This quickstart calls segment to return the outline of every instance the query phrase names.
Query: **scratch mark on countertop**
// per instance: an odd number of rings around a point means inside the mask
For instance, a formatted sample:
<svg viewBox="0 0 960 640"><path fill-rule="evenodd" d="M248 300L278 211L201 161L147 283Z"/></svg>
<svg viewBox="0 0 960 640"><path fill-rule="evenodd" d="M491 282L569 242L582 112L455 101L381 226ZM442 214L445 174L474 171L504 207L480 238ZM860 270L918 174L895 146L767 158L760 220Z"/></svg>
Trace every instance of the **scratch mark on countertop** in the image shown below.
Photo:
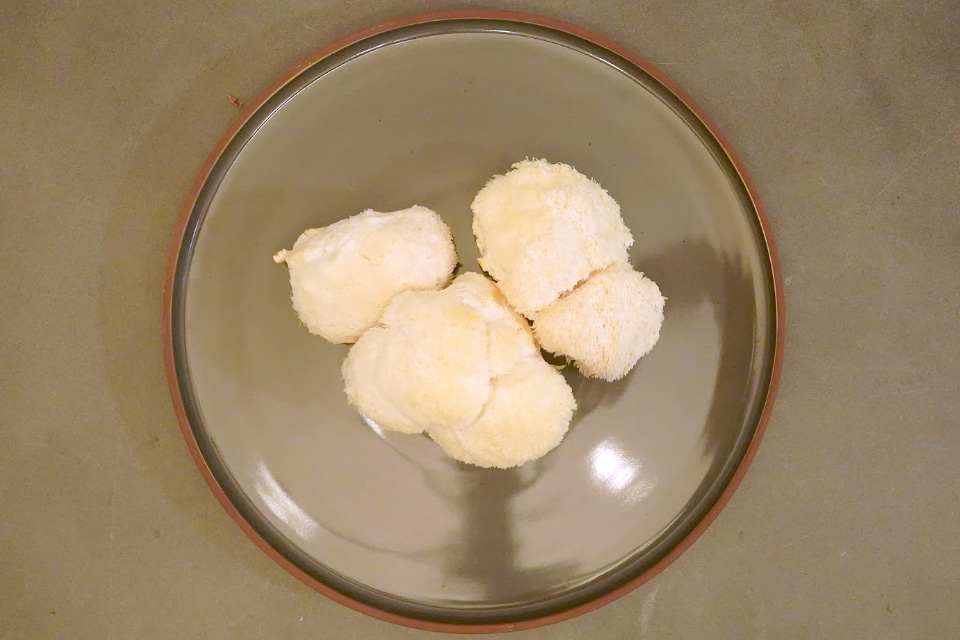
<svg viewBox="0 0 960 640"><path fill-rule="evenodd" d="M647 595L641 604L640 611L640 633L641 637L646 636L648 632L650 623L653 613L657 596L660 589L660 585L655 585Z"/></svg>
<svg viewBox="0 0 960 640"><path fill-rule="evenodd" d="M879 196L885 192L896 183L923 159L952 134L960 128L960 121L949 128L949 130L925 149L911 162L892 179L877 192L874 196Z"/></svg>

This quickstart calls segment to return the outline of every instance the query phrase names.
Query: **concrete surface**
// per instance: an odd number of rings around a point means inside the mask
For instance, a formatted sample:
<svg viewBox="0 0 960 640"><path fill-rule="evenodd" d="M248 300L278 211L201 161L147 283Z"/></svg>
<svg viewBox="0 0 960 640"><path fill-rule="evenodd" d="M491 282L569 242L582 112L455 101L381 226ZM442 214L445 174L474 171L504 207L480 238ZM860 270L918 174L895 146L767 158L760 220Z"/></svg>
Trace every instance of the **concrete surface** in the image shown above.
<svg viewBox="0 0 960 640"><path fill-rule="evenodd" d="M492 4L548 14L603 33L661 65L719 121L750 168L768 207L783 260L790 329L780 397L766 440L740 491L710 530L669 570L624 599L573 621L514 636L520 638L960 638L960 330L960 44L960 7L954 0L809 2L527 2ZM181 200L205 155L237 112L225 95L251 97L281 72L333 38L396 15L473 3L271 0L214 2L4 3L0 6L0 485L0 638L407 638L428 635L369 619L321 597L291 578L251 544L215 502L186 452L167 397L160 348L159 297L167 244Z"/></svg>

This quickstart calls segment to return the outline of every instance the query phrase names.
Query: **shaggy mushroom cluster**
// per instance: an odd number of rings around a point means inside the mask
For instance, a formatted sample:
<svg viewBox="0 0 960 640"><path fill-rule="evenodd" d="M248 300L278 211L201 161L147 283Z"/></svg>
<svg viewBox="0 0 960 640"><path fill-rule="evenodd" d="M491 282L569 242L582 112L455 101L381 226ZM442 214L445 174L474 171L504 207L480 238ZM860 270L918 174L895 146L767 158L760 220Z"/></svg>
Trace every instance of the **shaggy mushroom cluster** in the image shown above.
<svg viewBox="0 0 960 640"><path fill-rule="evenodd" d="M559 371L542 358L540 348L570 359L584 375L610 380L622 378L658 341L665 301L656 284L629 266L627 252L634 239L621 217L619 204L598 184L567 165L531 159L514 164L512 170L489 181L473 200L473 229L480 252L480 265L493 279L466 272L451 280L457 261L451 233L438 214L420 205L387 214L369 210L320 229L305 230L291 249L278 252L273 259L288 265L294 310L310 332L336 343L353 343L342 369L348 402L381 428L410 434L427 433L450 457L482 467L512 468L540 457L561 443L576 407L572 391Z"/></svg>

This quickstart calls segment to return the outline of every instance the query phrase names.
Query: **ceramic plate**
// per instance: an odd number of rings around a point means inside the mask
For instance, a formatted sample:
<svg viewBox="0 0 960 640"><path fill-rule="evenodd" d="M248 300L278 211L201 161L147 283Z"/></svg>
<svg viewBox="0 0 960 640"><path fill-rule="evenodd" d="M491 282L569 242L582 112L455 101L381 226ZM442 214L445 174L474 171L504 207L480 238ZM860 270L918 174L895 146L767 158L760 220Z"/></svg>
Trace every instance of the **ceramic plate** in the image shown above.
<svg viewBox="0 0 960 640"><path fill-rule="evenodd" d="M575 615L615 598L655 575L690 544L726 502L752 458L771 409L782 349L783 307L774 247L760 204L743 169L718 131L690 99L646 62L599 36L541 17L493 12L454 12L403 19L362 32L326 48L284 76L243 112L204 166L184 209L170 258L164 313L169 380L184 435L212 490L246 533L282 566L315 589L349 606L384 619L427 629L495 631L532 627ZM567 163L597 180L618 200L635 238L631 262L657 282L668 299L661 341L624 380L610 384L565 371L579 406L567 438L545 458L513 470L485 470L456 463L425 437L382 434L367 426L345 400L339 370L347 349L307 334L290 306L287 270L270 258L307 228L325 225L368 208L389 211L419 204L437 210L453 230L463 268L478 271L469 202L488 179L526 156Z"/></svg>

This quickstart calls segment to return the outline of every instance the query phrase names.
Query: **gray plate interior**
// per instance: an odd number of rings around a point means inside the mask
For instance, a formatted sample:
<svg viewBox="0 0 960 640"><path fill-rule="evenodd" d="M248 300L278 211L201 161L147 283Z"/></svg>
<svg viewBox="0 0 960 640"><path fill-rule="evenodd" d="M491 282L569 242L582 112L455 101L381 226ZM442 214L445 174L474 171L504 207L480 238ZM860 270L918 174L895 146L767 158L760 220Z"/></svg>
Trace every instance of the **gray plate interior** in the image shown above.
<svg viewBox="0 0 960 640"><path fill-rule="evenodd" d="M173 328L175 363L190 424L204 456L230 500L265 540L308 574L359 601L409 617L453 623L510 622L554 613L596 598L637 576L676 546L712 507L739 464L755 431L771 376L776 330L772 271L757 214L733 165L705 126L659 82L618 56L570 35L541 27L497 20L455 20L402 28L353 45L303 71L260 109L225 150L196 203L181 250L174 288ZM452 228L464 269L478 271L468 203L487 179L525 156L567 162L596 179L618 200L636 239L632 263L659 283L668 300L662 340L625 380L611 384L566 372L580 407L566 441L542 460L511 471L476 469L450 461L424 436L381 435L368 428L343 398L339 369L347 349L308 335L290 307L286 270L270 261L275 250L290 246L300 232L370 208L386 211L421 203L438 211Z"/></svg>

